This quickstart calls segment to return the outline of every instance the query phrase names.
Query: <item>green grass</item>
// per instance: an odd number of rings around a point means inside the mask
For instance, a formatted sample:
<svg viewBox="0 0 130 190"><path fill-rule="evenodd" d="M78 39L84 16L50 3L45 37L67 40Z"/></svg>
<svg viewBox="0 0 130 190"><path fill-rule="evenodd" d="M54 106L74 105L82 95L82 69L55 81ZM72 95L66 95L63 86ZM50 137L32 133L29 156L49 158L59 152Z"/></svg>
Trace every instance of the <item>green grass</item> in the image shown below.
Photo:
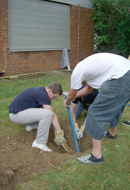
<svg viewBox="0 0 130 190"><path fill-rule="evenodd" d="M74 159L69 160L64 164L60 166L61 170L52 171L41 176L37 174L32 176L29 181L29 182L16 185L15 190L81 190L97 190L130 190L130 127L124 126L122 125L122 121L130 119L130 106L126 106L119 123L117 132L118 138L117 140L109 140L103 137L102 148L102 152L105 160L104 164L100 165L92 165L82 164L78 162ZM41 77L10 81L1 80L0 83L1 88L0 93L0 118L1 122L0 129L0 137L4 137L8 135L12 135L17 133L21 131L24 129L17 126L13 124L9 119L8 114L8 107L12 100L22 91L27 88L37 86L46 86L50 83L55 81L61 83L64 91L69 91L70 87L70 74L68 73L64 75L62 74L52 74L46 75ZM52 105L60 121L64 120L68 120L68 116L67 112L64 112L64 106L62 101L62 97L60 97L54 101L52 101ZM86 154L91 153L91 150L89 150L82 155Z"/></svg>
<svg viewBox="0 0 130 190"><path fill-rule="evenodd" d="M60 167L61 171L53 171L41 176L36 175L30 179L29 183L20 184L16 186L16 190L49 190L78 190L80 189L84 190L88 189L95 190L95 189L102 190L129 190L130 188L130 157L129 153L130 147L129 143L130 141L130 137L129 135L130 129L126 127L122 132L118 129L118 140L110 141L109 143L105 144L105 140L103 140L103 144L102 148L104 157L106 161L105 162L104 164L100 165L92 165L82 164L78 162L75 160L70 160ZM92 151L87 151L88 154Z"/></svg>

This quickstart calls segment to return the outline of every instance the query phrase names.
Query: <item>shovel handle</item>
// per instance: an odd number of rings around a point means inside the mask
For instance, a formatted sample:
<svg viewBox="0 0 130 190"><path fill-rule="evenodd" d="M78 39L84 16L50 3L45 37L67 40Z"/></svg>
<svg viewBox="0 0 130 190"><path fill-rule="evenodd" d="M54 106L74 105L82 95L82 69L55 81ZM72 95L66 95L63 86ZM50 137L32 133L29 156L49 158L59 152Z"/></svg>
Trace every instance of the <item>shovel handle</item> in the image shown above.
<svg viewBox="0 0 130 190"><path fill-rule="evenodd" d="M75 132L75 130L72 117L70 107L67 107L70 121L72 132L74 140L76 151L76 152L80 152L79 149L79 148L76 135ZM67 99L67 96L68 92L63 92L62 96L63 94L63 101Z"/></svg>
<svg viewBox="0 0 130 190"><path fill-rule="evenodd" d="M80 152L79 149L79 148L76 135L75 132L74 126L71 113L70 107L67 107L69 115L69 117L71 125L72 132L74 140L76 151L76 152Z"/></svg>

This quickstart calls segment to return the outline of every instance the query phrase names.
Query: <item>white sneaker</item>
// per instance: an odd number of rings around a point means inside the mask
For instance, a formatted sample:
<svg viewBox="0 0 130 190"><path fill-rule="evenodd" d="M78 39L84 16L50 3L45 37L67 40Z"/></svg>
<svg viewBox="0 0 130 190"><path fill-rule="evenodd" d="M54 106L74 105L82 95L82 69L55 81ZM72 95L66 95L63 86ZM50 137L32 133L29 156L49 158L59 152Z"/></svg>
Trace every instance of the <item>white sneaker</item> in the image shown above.
<svg viewBox="0 0 130 190"><path fill-rule="evenodd" d="M44 151L49 151L47 152L53 151L46 146L48 145L42 144L38 144L35 139L33 143L32 142L32 147L38 148Z"/></svg>
<svg viewBox="0 0 130 190"><path fill-rule="evenodd" d="M26 131L32 131L33 129L37 129L39 127L36 125L32 126L28 125L25 127Z"/></svg>

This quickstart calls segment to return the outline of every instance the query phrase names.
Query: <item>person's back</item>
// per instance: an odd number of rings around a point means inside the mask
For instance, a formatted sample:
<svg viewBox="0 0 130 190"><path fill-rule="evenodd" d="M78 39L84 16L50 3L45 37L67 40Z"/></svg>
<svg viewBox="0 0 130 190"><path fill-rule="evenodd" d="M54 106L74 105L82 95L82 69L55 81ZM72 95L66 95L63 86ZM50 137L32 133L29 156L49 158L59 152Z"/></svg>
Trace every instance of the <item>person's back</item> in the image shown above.
<svg viewBox="0 0 130 190"><path fill-rule="evenodd" d="M82 81L87 81L87 84L94 88L99 89L100 89L103 84L107 81L113 79L111 78L116 79L122 76L130 69L130 65L129 60L119 55L108 53L98 53L90 56L78 63L73 72L71 78L71 89L77 89L81 88L81 85Z"/></svg>
<svg viewBox="0 0 130 190"><path fill-rule="evenodd" d="M21 92L12 102L9 107L10 112L13 113L19 113L17 112L22 111L26 109L33 108L37 108L43 105L44 104L51 105L51 102L47 93L45 87L32 87L34 88L29 88Z"/></svg>

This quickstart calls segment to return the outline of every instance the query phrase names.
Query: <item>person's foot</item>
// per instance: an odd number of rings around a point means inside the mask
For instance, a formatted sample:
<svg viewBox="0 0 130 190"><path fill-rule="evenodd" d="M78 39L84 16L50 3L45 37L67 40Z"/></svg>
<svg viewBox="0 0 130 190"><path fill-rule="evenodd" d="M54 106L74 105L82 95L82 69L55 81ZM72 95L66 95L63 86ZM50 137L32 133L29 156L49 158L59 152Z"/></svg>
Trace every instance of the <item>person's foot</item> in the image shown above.
<svg viewBox="0 0 130 190"><path fill-rule="evenodd" d="M104 136L109 138L116 139L117 139L117 135L114 135L114 136L109 133L109 131L105 131Z"/></svg>
<svg viewBox="0 0 130 190"><path fill-rule="evenodd" d="M26 131L32 131L33 129L37 129L39 127L36 125L28 124L25 128Z"/></svg>
<svg viewBox="0 0 130 190"><path fill-rule="evenodd" d="M128 126L130 126L130 121L123 121L122 124Z"/></svg>
<svg viewBox="0 0 130 190"><path fill-rule="evenodd" d="M48 145L42 144L38 144L35 139L33 143L32 142L32 147L41 149L41 150L50 152L53 151L46 146Z"/></svg>
<svg viewBox="0 0 130 190"><path fill-rule="evenodd" d="M88 163L89 164L102 164L104 162L103 157L103 155L101 158L97 158L94 156L92 155L94 154L89 154L91 155L87 155L82 157L78 157L77 160L78 161L84 164Z"/></svg>

